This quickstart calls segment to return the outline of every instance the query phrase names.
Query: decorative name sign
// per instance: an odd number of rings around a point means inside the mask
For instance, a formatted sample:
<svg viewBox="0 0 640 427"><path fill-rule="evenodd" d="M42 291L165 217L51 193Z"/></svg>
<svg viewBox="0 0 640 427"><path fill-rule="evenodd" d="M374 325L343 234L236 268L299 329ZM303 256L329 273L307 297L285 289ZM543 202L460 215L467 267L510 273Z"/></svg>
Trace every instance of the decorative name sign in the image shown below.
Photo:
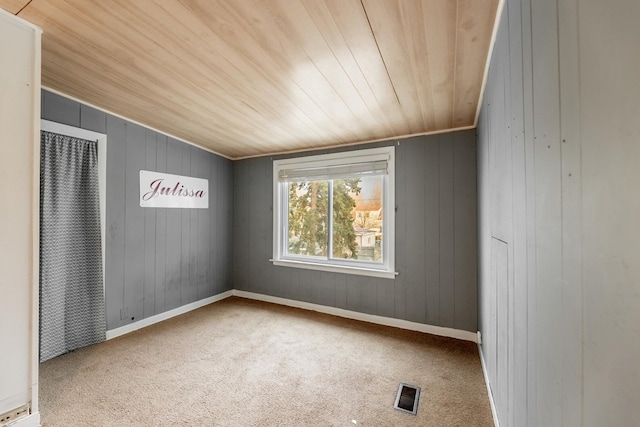
<svg viewBox="0 0 640 427"><path fill-rule="evenodd" d="M154 208L208 208L208 180L199 178L174 175L156 172L140 170L140 206Z"/></svg>

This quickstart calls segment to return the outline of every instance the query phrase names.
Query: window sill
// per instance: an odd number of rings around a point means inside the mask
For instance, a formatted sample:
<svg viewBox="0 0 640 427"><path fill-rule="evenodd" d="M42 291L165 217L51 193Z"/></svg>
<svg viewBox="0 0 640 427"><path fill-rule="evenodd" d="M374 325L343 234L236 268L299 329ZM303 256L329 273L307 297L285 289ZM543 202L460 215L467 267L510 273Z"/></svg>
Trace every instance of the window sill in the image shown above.
<svg viewBox="0 0 640 427"><path fill-rule="evenodd" d="M390 279L394 279L399 273L380 270L345 266L324 264L300 261L288 260L278 260L272 259L273 265L280 266L325 271L337 273L349 274L383 278Z"/></svg>

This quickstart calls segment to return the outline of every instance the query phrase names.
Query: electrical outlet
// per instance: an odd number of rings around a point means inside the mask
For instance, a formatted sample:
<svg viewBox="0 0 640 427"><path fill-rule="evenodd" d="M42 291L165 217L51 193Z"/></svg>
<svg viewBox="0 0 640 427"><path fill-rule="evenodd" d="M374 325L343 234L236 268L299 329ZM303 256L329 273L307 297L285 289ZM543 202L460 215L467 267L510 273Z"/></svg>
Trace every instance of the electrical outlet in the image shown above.
<svg viewBox="0 0 640 427"><path fill-rule="evenodd" d="M0 426L4 426L14 422L21 418L26 417L30 412L30 406L31 405L27 404L20 407L2 414L0 414Z"/></svg>
<svg viewBox="0 0 640 427"><path fill-rule="evenodd" d="M120 319L123 320L127 319L128 317L128 309L127 307L120 309Z"/></svg>

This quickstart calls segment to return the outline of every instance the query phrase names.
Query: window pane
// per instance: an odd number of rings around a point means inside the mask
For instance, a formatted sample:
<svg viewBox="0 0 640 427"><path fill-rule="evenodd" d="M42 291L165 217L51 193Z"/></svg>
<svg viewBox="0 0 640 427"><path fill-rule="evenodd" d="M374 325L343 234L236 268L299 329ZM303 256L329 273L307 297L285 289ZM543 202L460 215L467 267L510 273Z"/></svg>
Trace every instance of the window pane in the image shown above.
<svg viewBox="0 0 640 427"><path fill-rule="evenodd" d="M289 254L327 257L328 203L328 181L309 181L307 182L292 182L288 184L288 242L287 246Z"/></svg>
<svg viewBox="0 0 640 427"><path fill-rule="evenodd" d="M382 262L382 240L383 236L382 223L382 201L383 176L373 176L360 178L333 180L333 257L338 258Z"/></svg>

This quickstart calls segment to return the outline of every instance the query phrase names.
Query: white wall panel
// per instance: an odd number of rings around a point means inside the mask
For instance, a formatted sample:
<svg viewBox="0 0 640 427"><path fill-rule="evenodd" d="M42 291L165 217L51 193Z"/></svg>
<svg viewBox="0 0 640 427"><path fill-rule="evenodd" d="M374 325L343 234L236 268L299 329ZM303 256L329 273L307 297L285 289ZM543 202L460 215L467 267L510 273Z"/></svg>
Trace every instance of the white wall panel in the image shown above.
<svg viewBox="0 0 640 427"><path fill-rule="evenodd" d="M0 232L0 344L0 414L31 402L33 406L34 416L37 417L37 361L38 239L39 165L40 51L40 31L0 9L0 105Z"/></svg>
<svg viewBox="0 0 640 427"><path fill-rule="evenodd" d="M637 44L640 39L640 3L634 0L614 0L606 2L586 0L579 2L580 118L582 193L582 233L584 292L584 425L626 426L639 424L640 416L640 284L640 154L640 84L640 51Z"/></svg>

